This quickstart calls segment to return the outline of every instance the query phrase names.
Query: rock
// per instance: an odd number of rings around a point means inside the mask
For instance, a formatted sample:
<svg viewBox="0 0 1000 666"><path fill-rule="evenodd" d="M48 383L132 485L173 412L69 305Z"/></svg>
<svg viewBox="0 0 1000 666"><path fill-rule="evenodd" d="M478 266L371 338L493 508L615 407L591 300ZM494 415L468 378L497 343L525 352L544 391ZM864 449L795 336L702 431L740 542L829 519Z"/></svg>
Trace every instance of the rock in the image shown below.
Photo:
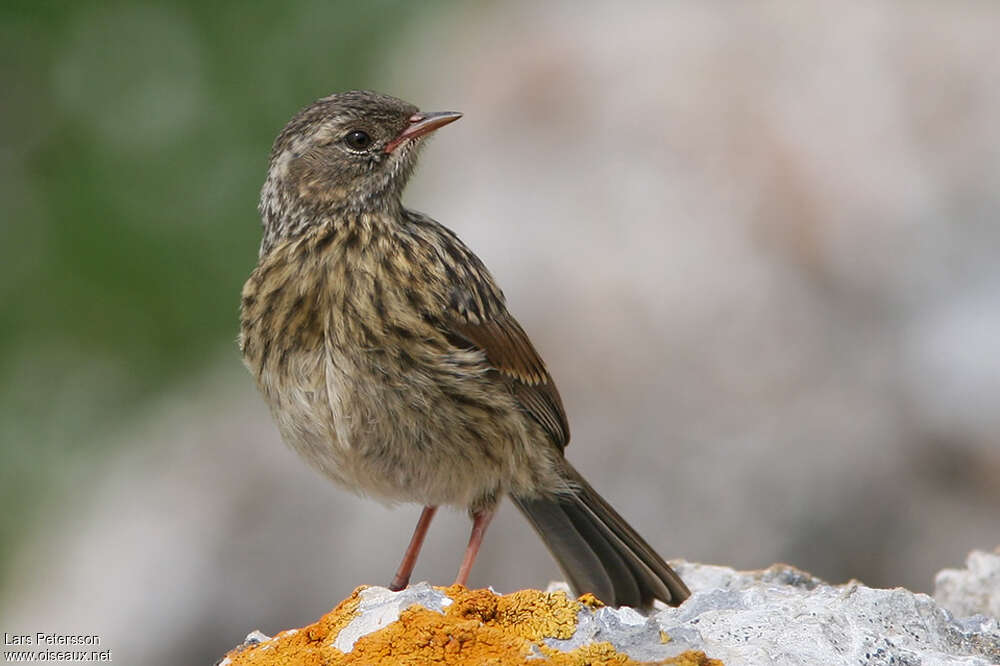
<svg viewBox="0 0 1000 666"><path fill-rule="evenodd" d="M1000 628L997 617L981 614L958 618L929 596L900 589L873 589L855 581L836 587L788 565L775 565L763 571L741 572L723 567L679 562L673 563L694 593L680 608L658 607L647 617L630 608L610 609L589 595L573 601L559 583L546 592L526 590L506 595L456 586L441 588L422 583L396 593L380 587L362 587L313 625L269 638L256 632L219 662L225 666L328 665L375 663L464 664L494 663L615 664L654 663L715 665L802 664L869 664L989 666L1000 663ZM946 588L951 607L995 611L997 556L972 553L966 572L941 572L938 589Z"/></svg>
<svg viewBox="0 0 1000 666"><path fill-rule="evenodd" d="M723 666L700 651L682 651L663 644L664 640L654 622L629 609L616 610L605 608L591 596L572 601L563 591L546 592L525 590L502 596L490 590L469 590L459 585L441 589L422 582L398 593L379 587L360 587L336 608L313 625L296 630L285 631L270 639L255 632L217 664L221 666L337 666L349 664L554 664L561 665L614 664L625 666L636 663L622 648L631 648L637 653L652 654L644 645L651 642L660 648L654 650L662 663L690 666Z"/></svg>
<svg viewBox="0 0 1000 666"><path fill-rule="evenodd" d="M699 649L729 665L746 664L870 664L991 666L1000 662L1000 629L997 618L980 615L957 619L928 596L903 589L873 589L855 581L842 585L832 586L787 565L775 565L764 571L738 572L728 568L678 562L677 571L695 592L681 608L660 610L654 617L660 628L670 636L675 649Z"/></svg>
<svg viewBox="0 0 1000 666"><path fill-rule="evenodd" d="M935 578L934 599L943 607L955 615L961 617L979 614L1000 618L1000 547L990 553L977 550L970 553L966 561L966 569L946 569L939 572Z"/></svg>

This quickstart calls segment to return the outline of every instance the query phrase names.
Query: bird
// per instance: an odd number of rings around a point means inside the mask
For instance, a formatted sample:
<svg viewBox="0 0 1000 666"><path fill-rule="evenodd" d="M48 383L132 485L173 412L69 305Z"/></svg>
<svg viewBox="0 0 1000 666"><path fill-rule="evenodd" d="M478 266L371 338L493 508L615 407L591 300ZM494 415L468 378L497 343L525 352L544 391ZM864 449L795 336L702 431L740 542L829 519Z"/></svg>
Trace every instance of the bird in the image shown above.
<svg viewBox="0 0 1000 666"><path fill-rule="evenodd" d="M408 102L376 92L357 90L325 96L298 112L274 139L259 202L262 230L258 262L242 289L239 347L284 440L325 476L347 489L389 504L413 503L424 507L390 589L403 590L408 584L431 520L440 505L467 509L473 525L455 583L465 585L488 526L502 498L509 497L540 536L577 594L590 593L606 604L650 609L656 600L677 606L691 594L681 578L576 470L563 454L571 436L566 413L552 376L522 326L508 311L503 293L481 260L450 230L427 215L404 207L401 196L428 136L463 116L457 112L424 112Z"/></svg>

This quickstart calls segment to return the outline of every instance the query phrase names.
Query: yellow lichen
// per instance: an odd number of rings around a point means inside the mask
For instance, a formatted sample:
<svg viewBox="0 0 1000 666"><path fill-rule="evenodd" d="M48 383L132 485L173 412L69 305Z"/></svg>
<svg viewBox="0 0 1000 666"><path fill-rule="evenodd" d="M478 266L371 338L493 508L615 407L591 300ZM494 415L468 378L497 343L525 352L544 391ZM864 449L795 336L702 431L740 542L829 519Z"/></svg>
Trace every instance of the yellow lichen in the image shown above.
<svg viewBox="0 0 1000 666"><path fill-rule="evenodd" d="M497 598L496 618L498 626L506 628L513 634L532 641L536 641L546 638L568 639L574 634L577 624L577 617L581 608L580 603L569 600L564 592L548 593L540 593L535 590L523 590Z"/></svg>
<svg viewBox="0 0 1000 666"><path fill-rule="evenodd" d="M702 651L687 651L671 658L655 662L638 662L619 652L608 642L599 642L586 645L566 653L541 645L541 651L546 657L545 664L560 666L589 666L593 665L612 666L637 666L641 663L651 663L674 666L724 666L721 661L708 658ZM534 660L532 664L538 664L539 660Z"/></svg>
<svg viewBox="0 0 1000 666"><path fill-rule="evenodd" d="M232 666L347 666L359 664L426 664L435 665L454 664L535 665L545 663L558 666L611 665L630 666L637 663L614 649L610 643L589 644L570 652L561 652L545 645L544 638L569 638L575 632L579 610L592 603L586 598L573 602L565 594L525 590L501 597L488 590L468 590L460 585L441 589L453 602L441 613L415 605L403 611L397 621L358 639L350 652L344 653L332 647L337 635L355 616L360 600L361 588L317 622L297 631L285 632L260 644L237 648L228 654ZM720 662L709 660L701 652L688 652L661 663L685 666L721 666Z"/></svg>

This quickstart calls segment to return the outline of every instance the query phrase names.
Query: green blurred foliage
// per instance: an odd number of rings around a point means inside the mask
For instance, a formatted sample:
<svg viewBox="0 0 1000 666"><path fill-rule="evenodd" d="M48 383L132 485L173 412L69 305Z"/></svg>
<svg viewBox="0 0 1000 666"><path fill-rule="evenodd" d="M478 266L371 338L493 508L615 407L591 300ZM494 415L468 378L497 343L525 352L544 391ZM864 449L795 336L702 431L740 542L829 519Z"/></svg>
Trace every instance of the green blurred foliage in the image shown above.
<svg viewBox="0 0 1000 666"><path fill-rule="evenodd" d="M149 399L228 353L236 365L238 290L255 262L259 231L256 203L272 138L298 108L331 91L377 85L370 78L375 63L412 20L431 11L427 3L296 1L258 3L182 1L153 3L119 2L9 2L0 7L0 66L6 97L0 109L0 200L2 223L0 299L0 506L0 570L45 501L59 503L62 485L92 475L109 453L102 437Z"/></svg>

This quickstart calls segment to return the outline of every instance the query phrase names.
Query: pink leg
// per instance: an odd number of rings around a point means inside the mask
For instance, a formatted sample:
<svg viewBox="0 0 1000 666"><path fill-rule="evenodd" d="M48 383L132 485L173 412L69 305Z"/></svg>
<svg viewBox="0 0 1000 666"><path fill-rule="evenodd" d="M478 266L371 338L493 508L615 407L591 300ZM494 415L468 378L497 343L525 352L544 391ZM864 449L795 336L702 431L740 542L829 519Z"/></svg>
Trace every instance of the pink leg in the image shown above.
<svg viewBox="0 0 1000 666"><path fill-rule="evenodd" d="M407 587L418 556L431 521L437 511L437 506L425 506L420 517L402 561L396 574L389 586L389 590L398 591Z"/></svg>
<svg viewBox="0 0 1000 666"><path fill-rule="evenodd" d="M460 568L454 584L466 585L469 575L485 534L487 528L495 512L495 508L474 513L473 524L468 545Z"/></svg>

